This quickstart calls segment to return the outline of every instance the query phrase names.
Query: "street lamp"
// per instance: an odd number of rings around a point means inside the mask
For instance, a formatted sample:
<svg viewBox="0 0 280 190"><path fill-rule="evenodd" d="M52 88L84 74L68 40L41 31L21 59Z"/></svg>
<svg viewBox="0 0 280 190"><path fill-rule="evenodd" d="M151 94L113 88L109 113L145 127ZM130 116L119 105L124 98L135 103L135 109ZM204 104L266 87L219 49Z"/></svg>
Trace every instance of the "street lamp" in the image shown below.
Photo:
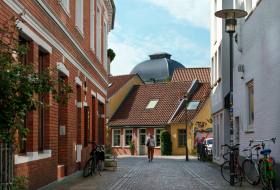
<svg viewBox="0 0 280 190"><path fill-rule="evenodd" d="M230 144L232 147L233 143L233 35L235 32L236 27L237 23L236 19L238 18L242 18L246 16L247 16L247 12L243 10L235 9L226 9L215 12L215 16L220 18L225 19L225 31L229 34L230 42L230 105L229 111L230 115ZM230 153L230 185L234 186L234 172L235 174L234 167L234 153Z"/></svg>
<svg viewBox="0 0 280 190"><path fill-rule="evenodd" d="M187 136L188 132L187 134L188 130L187 131L188 126L188 120L187 115L188 117L187 113L188 109L187 110L188 105L188 101L189 97L188 95L185 95L184 98L186 104L185 107L185 124L186 138L186 146L185 144L186 152L186 159L185 157L186 161L189 161L188 152L188 143L187 138L188 140Z"/></svg>

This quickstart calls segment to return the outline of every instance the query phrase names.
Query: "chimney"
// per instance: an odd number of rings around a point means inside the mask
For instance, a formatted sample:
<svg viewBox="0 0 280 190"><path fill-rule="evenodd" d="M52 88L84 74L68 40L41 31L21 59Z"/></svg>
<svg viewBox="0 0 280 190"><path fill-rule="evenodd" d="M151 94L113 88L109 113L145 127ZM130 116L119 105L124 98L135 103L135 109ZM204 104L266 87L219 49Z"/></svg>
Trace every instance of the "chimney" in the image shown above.
<svg viewBox="0 0 280 190"><path fill-rule="evenodd" d="M164 52L161 52L157 53L149 55L149 56L151 60L156 59L160 59L164 58L169 59L171 58L171 54Z"/></svg>

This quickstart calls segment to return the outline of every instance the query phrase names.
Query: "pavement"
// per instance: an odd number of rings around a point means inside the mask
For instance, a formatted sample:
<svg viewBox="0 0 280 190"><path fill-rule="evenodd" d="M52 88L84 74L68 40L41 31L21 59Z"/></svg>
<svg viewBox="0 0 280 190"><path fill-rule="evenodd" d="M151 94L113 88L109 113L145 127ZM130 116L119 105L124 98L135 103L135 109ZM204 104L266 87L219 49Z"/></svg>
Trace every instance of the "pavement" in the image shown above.
<svg viewBox="0 0 280 190"><path fill-rule="evenodd" d="M190 157L190 161L186 162L183 156L164 156L156 157L152 163L149 163L147 157L139 157L123 156L118 158L118 169L115 171L102 171L101 176L96 175L86 178L79 176L67 178L59 182L56 182L40 190L133 190L144 190L148 189L157 190L187 190L185 189L194 190L232 190L236 189L245 190L262 189L261 186L254 187L244 181L241 186L236 186L232 187L223 179L220 173L220 167L217 165L210 162L200 162L194 157Z"/></svg>

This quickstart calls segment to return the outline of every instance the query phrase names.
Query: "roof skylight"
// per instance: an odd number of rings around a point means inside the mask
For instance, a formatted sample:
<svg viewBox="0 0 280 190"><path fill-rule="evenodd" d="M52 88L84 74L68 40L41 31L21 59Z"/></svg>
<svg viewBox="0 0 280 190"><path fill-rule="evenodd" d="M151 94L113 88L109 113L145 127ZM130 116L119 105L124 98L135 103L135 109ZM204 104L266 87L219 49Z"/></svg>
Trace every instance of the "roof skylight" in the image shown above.
<svg viewBox="0 0 280 190"><path fill-rule="evenodd" d="M200 102L198 101L192 101L188 103L187 110L196 110Z"/></svg>
<svg viewBox="0 0 280 190"><path fill-rule="evenodd" d="M157 106L158 100L151 100L146 107L146 109L151 109L155 108L156 104Z"/></svg>

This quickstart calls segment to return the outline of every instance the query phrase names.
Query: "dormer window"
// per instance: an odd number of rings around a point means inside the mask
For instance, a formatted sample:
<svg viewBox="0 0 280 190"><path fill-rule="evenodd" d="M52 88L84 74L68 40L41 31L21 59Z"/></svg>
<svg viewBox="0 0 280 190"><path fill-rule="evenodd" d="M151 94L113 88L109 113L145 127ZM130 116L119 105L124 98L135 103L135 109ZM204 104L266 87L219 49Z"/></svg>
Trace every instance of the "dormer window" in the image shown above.
<svg viewBox="0 0 280 190"><path fill-rule="evenodd" d="M196 110L200 102L198 101L192 101L188 103L187 110Z"/></svg>
<svg viewBox="0 0 280 190"><path fill-rule="evenodd" d="M158 100L151 100L146 107L146 109L151 109L155 108L156 104L157 106Z"/></svg>

